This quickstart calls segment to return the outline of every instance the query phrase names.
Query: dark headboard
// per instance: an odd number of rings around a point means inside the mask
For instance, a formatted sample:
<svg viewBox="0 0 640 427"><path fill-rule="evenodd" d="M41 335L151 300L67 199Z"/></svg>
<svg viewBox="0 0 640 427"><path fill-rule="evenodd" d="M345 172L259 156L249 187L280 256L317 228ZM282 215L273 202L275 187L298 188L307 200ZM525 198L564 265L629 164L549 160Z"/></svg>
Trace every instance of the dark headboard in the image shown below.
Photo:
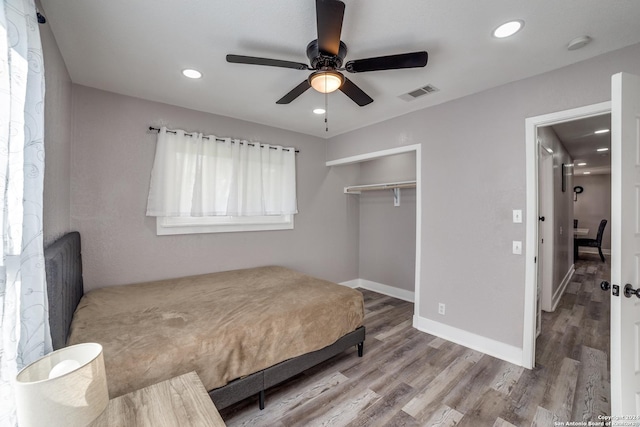
<svg viewBox="0 0 640 427"><path fill-rule="evenodd" d="M80 234L76 232L71 232L63 236L44 250L49 306L49 318L53 349L55 350L65 346L73 314L83 294L83 287L81 253Z"/></svg>

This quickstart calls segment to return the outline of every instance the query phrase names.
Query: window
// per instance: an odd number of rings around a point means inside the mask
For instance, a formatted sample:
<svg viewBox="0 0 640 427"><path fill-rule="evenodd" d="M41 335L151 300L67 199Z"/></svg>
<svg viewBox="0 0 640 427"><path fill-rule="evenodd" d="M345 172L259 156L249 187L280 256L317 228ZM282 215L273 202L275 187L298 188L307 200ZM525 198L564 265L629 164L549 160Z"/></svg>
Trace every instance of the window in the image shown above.
<svg viewBox="0 0 640 427"><path fill-rule="evenodd" d="M293 215L297 212L295 169L295 149L229 139L222 139L197 133L189 134L181 130L171 131L162 126L158 135L158 141L152 174L146 215L157 217L157 235L242 231L293 229Z"/></svg>

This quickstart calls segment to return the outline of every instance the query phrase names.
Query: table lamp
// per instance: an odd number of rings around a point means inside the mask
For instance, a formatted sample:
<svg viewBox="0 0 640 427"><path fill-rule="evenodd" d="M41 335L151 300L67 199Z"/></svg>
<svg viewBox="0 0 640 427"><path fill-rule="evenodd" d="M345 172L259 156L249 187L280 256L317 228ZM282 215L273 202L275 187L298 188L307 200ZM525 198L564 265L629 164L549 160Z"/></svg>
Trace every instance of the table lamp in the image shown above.
<svg viewBox="0 0 640 427"><path fill-rule="evenodd" d="M16 397L18 424L20 427L55 426L71 427L76 426L86 426L98 417L105 409L109 400L103 354L101 345L96 343L84 343L63 348L46 355L21 370L16 376Z"/></svg>

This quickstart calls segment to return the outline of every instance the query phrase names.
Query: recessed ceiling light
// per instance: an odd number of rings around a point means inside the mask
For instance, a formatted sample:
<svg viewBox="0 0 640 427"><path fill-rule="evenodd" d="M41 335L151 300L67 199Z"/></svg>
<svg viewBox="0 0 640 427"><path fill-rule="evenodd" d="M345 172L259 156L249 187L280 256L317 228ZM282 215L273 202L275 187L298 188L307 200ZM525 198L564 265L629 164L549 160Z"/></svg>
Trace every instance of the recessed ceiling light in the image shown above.
<svg viewBox="0 0 640 427"><path fill-rule="evenodd" d="M609 148L605 148L607 147L603 148L599 148L595 151L600 152L605 152L609 150Z"/></svg>
<svg viewBox="0 0 640 427"><path fill-rule="evenodd" d="M595 131L594 134L602 134L610 132L610 129L602 129Z"/></svg>
<svg viewBox="0 0 640 427"><path fill-rule="evenodd" d="M317 108L313 110L313 113L320 115L320 114L324 114L326 112L325 109L319 108Z"/></svg>
<svg viewBox="0 0 640 427"><path fill-rule="evenodd" d="M584 162L580 162L582 163L577 163L577 166L585 166L588 164Z"/></svg>
<svg viewBox="0 0 640 427"><path fill-rule="evenodd" d="M554 153L552 149L550 148L545 148L546 150L549 154L553 154Z"/></svg>
<svg viewBox="0 0 640 427"><path fill-rule="evenodd" d="M588 172L583 172L584 175L588 175L592 173L590 172L586 171Z"/></svg>
<svg viewBox="0 0 640 427"><path fill-rule="evenodd" d="M499 38L505 38L513 35L522 29L524 25L524 21L520 20L515 20L503 24L496 28L492 33L494 37Z"/></svg>
<svg viewBox="0 0 640 427"><path fill-rule="evenodd" d="M182 74L186 77L194 79L198 79L202 77L202 73L194 69L184 69L183 71L182 69Z"/></svg>

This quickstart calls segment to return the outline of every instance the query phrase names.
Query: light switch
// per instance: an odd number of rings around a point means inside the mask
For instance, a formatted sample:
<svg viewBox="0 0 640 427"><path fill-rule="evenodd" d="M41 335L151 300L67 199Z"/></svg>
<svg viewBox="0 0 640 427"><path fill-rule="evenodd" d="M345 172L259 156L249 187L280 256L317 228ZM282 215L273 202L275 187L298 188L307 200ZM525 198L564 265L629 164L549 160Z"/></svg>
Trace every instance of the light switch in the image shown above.
<svg viewBox="0 0 640 427"><path fill-rule="evenodd" d="M513 210L513 223L522 223L522 210Z"/></svg>
<svg viewBox="0 0 640 427"><path fill-rule="evenodd" d="M513 254L522 254L522 242L520 241L513 241L513 246L512 250Z"/></svg>

